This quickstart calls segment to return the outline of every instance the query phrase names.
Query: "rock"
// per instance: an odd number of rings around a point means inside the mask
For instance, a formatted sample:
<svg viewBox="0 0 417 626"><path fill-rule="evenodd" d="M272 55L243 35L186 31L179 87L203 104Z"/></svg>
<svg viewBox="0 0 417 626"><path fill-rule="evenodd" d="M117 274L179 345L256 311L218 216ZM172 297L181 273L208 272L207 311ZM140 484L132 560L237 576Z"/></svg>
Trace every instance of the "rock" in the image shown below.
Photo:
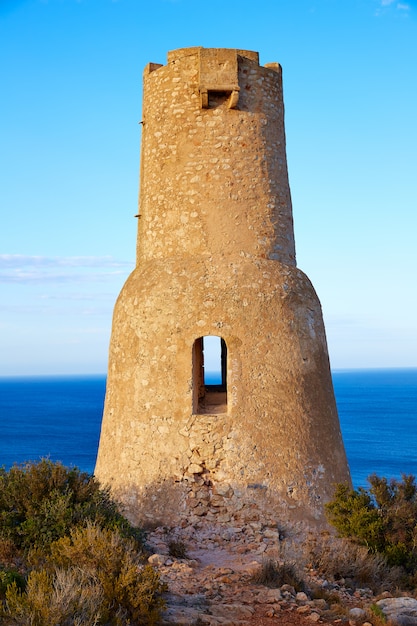
<svg viewBox="0 0 417 626"><path fill-rule="evenodd" d="M218 617L240 619L245 618L249 618L253 615L254 611L253 607L248 605L244 606L239 604L232 604L228 605L225 604L221 605L211 605L211 612L214 616Z"/></svg>
<svg viewBox="0 0 417 626"><path fill-rule="evenodd" d="M400 597L398 598L385 598L380 600L376 603L382 611L385 617L389 620L396 626L417 626L417 600L409 597Z"/></svg>
<svg viewBox="0 0 417 626"><path fill-rule="evenodd" d="M298 592L295 598L297 603L299 604L303 604L309 601L309 599L307 595L303 592Z"/></svg>
<svg viewBox="0 0 417 626"><path fill-rule="evenodd" d="M281 591L285 593L286 592L295 597L296 593L294 587L288 584L285 584L281 586Z"/></svg>
<svg viewBox="0 0 417 626"><path fill-rule="evenodd" d="M282 595L280 589L269 589L267 592L268 602L274 603L279 601L282 600Z"/></svg>
<svg viewBox="0 0 417 626"><path fill-rule="evenodd" d="M207 509L200 501L197 506L193 509L193 513L198 516L203 516L207 511Z"/></svg>
<svg viewBox="0 0 417 626"><path fill-rule="evenodd" d="M230 497L233 495L233 491L232 487L228 484L221 484L217 483L215 489L215 493L219 496L226 497Z"/></svg>
<svg viewBox="0 0 417 626"><path fill-rule="evenodd" d="M225 523L230 522L231 518L231 515L228 513L218 514L218 519L219 523Z"/></svg>
<svg viewBox="0 0 417 626"><path fill-rule="evenodd" d="M165 564L166 556L167 555L157 554L151 554L153 555L149 556L148 561L151 565L161 566Z"/></svg>
<svg viewBox="0 0 417 626"><path fill-rule="evenodd" d="M315 607L319 610L325 611L328 607L326 600L322 598L320 598L312 601L311 605Z"/></svg>
<svg viewBox="0 0 417 626"><path fill-rule="evenodd" d="M214 507L217 507L224 506L224 500L223 496L219 495L215 495L211 498L210 503L210 505Z"/></svg>
<svg viewBox="0 0 417 626"><path fill-rule="evenodd" d="M363 619L366 615L366 613L362 608L356 607L349 609L349 617L353 619L358 620Z"/></svg>
<svg viewBox="0 0 417 626"><path fill-rule="evenodd" d="M201 474L204 470L204 468L202 466L195 463L193 463L188 467L187 472L189 474Z"/></svg>

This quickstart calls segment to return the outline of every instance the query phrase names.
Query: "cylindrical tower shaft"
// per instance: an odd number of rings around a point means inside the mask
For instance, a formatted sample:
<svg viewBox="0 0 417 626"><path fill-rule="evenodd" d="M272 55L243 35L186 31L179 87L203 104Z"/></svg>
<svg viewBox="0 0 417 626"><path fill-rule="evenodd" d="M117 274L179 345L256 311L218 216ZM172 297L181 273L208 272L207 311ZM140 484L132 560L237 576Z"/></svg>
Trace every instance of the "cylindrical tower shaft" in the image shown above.
<svg viewBox="0 0 417 626"><path fill-rule="evenodd" d="M294 265L295 256L291 201L287 174L281 70L278 64L260 67L257 53L239 50L192 48L169 53L167 66L147 65L144 74L144 86L139 235L138 240L138 260L163 257L242 253L251 257L268 258Z"/></svg>
<svg viewBox="0 0 417 626"><path fill-rule="evenodd" d="M149 64L145 71L137 266L122 289L114 313L105 405L96 474L122 500L133 521L160 519L166 526L185 519L240 523L260 519L271 525L286 519L323 519L323 503L331 497L335 483L350 481L333 391L323 319L319 301L307 277L296 268L291 203L286 161L281 69L277 63L260 68L257 53L241 50L207 49L197 47L169 52L167 66ZM212 386L206 378L206 337L218 337L220 383Z"/></svg>

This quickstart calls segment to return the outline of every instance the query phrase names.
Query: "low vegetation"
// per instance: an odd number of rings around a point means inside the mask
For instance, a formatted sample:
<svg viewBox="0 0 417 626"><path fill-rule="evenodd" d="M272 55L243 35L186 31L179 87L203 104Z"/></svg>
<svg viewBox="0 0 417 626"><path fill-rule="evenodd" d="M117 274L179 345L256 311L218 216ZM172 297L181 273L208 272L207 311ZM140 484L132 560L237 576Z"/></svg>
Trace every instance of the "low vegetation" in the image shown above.
<svg viewBox="0 0 417 626"><path fill-rule="evenodd" d="M252 580L253 583L266 586L272 588L279 588L285 585L291 586L297 592L305 590L305 584L302 577L298 572L295 563L282 562L272 559L266 559L262 564L261 568L253 575Z"/></svg>
<svg viewBox="0 0 417 626"><path fill-rule="evenodd" d="M309 569L317 573L320 577L353 589L368 587L376 594L386 591L395 589L401 584L402 572L399 567L390 567L382 555L370 553L366 547L356 544L349 539L334 537L329 531L309 536L303 545L304 559ZM312 589L316 597L319 592L318 588Z"/></svg>
<svg viewBox="0 0 417 626"><path fill-rule="evenodd" d="M168 548L169 554L172 557L180 559L187 559L187 550L186 546L184 542L180 540L170 540L168 544Z"/></svg>
<svg viewBox="0 0 417 626"><path fill-rule="evenodd" d="M268 586L280 586L287 583L300 591L307 587L312 598L324 598L329 604L339 602L338 594L332 591L340 587L359 590L368 589L377 595L385 591L397 593L402 589L406 593L416 589L417 583L417 486L414 476L404 475L401 480L381 478L372 474L369 479L369 488L352 489L345 485L338 485L333 500L326 505L326 512L329 523L337 530L338 537L329 530L307 536L302 544L296 542L286 547L287 554L283 551L281 561L266 560L256 574L253 581ZM318 581L324 579L331 584L325 589Z"/></svg>
<svg viewBox="0 0 417 626"><path fill-rule="evenodd" d="M0 468L0 623L5 625L34 626L129 626L157 624L163 604L161 597L163 587L155 570L146 564L141 533L122 516L107 490L103 490L95 479L87 474L48 460L43 460L38 463L29 463L6 470Z"/></svg>
<svg viewBox="0 0 417 626"><path fill-rule="evenodd" d="M0 468L0 623L5 626L118 626L155 625L159 623L163 606L162 594L164 587L157 572L147 563L141 531L131 525L121 513L109 493L90 475L48 460L29 463L6 470ZM355 490L341 484L337 488L333 500L326 505L328 520L338 532L338 538L329 533L315 534L305 540L299 562L288 558L281 562L266 559L253 581L271 587L291 586L297 591L308 589L313 598L323 598L329 605L337 600L331 598L331 585L325 598L319 584L315 590L310 579L307 586L302 573L304 565L326 579L351 588L370 588L374 593L397 588L415 588L417 583L417 486L414 477L403 475L401 482L372 475L369 479L369 488ZM168 544L170 557L186 558L186 548L182 541L171 538Z"/></svg>
<svg viewBox="0 0 417 626"><path fill-rule="evenodd" d="M381 478L374 474L368 480L370 485L369 489L361 488L355 490L343 485L338 485L334 498L326 507L328 520L336 529L340 537L346 538L352 544L365 547L367 553L380 560L385 573L388 567L393 571L402 572L402 585L415 587L417 582L417 487L414 476L404 474L401 480Z"/></svg>

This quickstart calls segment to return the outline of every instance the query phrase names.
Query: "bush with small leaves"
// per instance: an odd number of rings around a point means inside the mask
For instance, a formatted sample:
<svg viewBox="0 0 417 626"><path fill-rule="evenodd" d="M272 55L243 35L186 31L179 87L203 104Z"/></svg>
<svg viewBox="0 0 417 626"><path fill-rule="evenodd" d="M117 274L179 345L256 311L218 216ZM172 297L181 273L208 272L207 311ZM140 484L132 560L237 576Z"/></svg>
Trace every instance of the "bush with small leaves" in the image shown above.
<svg viewBox="0 0 417 626"><path fill-rule="evenodd" d="M141 542L141 536L120 513L108 490L102 489L94 477L75 468L68 468L59 463L54 463L46 458L37 463L29 463L14 466L8 471L0 467L0 541L10 541L16 549L26 552L30 549L46 549L52 542L68 533L72 527L83 524L89 519L103 527L118 528L125 535L134 537Z"/></svg>
<svg viewBox="0 0 417 626"><path fill-rule="evenodd" d="M164 586L160 581L158 573L149 565L143 565L143 555L137 551L134 541L121 536L118 530L103 529L90 523L85 527L74 528L68 536L63 537L52 544L50 554L46 555L43 567L31 571L28 576L26 588L21 590L15 582L6 587L5 602L1 613L4 624L47 626L100 625L112 626L139 625L145 624L151 626L157 624L164 604L161 596Z"/></svg>
<svg viewBox="0 0 417 626"><path fill-rule="evenodd" d="M334 499L326 505L326 509L328 520L336 529L341 537L345 537L356 543L365 546L369 552L383 555L388 565L393 566L401 566L409 576L413 576L417 571L417 487L414 476L403 475L401 482L393 478L389 481L374 474L369 477L370 488L354 490L345 485L339 485L336 490Z"/></svg>
<svg viewBox="0 0 417 626"><path fill-rule="evenodd" d="M158 574L150 565L144 564L142 532L134 527L122 516L107 490L103 490L92 476L47 460L15 467L7 472L0 468L0 623L5 626L121 626L152 625L158 622L163 604L161 593L164 589Z"/></svg>
<svg viewBox="0 0 417 626"><path fill-rule="evenodd" d="M45 570L33 571L29 574L26 589L21 591L16 584L10 585L6 592L6 601L2 613L3 620L1 624L21 626L94 626L105 623L101 621L102 590L96 580L78 568L73 567L69 570L56 569L52 574Z"/></svg>
<svg viewBox="0 0 417 626"><path fill-rule="evenodd" d="M153 614L157 617L163 604L160 595L164 588L156 571L149 565L143 565L143 555L137 551L135 544L132 540L122 537L119 532L107 529L102 529L96 525L89 524L84 528L75 528L70 535L62 538L51 545L51 564L67 568L76 565L99 581L109 611L116 606L119 613L124 615L124 619L132 619L134 623L141 623L152 624ZM148 621L140 622L144 615Z"/></svg>
<svg viewBox="0 0 417 626"><path fill-rule="evenodd" d="M0 597L5 594L6 591L9 586L14 583L18 589L24 589L26 586L26 582L24 578L19 571L8 569L0 569Z"/></svg>

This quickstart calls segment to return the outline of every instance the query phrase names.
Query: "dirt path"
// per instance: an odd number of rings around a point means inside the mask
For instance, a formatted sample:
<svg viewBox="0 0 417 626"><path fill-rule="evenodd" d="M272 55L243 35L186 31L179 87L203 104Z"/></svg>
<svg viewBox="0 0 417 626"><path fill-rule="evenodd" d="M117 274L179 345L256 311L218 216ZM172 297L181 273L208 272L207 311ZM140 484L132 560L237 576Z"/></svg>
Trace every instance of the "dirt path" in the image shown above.
<svg viewBox="0 0 417 626"><path fill-rule="evenodd" d="M177 532L174 540L160 528L149 536L149 545L154 553L149 561L160 570L161 579L169 585L166 597L167 606L163 624L167 626L198 626L207 624L212 626L306 626L315 623L324 623L337 625L348 624L352 626L357 623L345 617L331 613L323 600L312 600L304 594L295 592L288 584L278 589L253 583L253 575L260 570L265 554L263 547L254 548L256 542L246 541L243 535L238 540L232 541L221 537L230 537L230 533L220 535L217 529L210 528L193 533L188 529ZM169 545L174 541L174 546L186 548L187 559L180 559L169 556Z"/></svg>

